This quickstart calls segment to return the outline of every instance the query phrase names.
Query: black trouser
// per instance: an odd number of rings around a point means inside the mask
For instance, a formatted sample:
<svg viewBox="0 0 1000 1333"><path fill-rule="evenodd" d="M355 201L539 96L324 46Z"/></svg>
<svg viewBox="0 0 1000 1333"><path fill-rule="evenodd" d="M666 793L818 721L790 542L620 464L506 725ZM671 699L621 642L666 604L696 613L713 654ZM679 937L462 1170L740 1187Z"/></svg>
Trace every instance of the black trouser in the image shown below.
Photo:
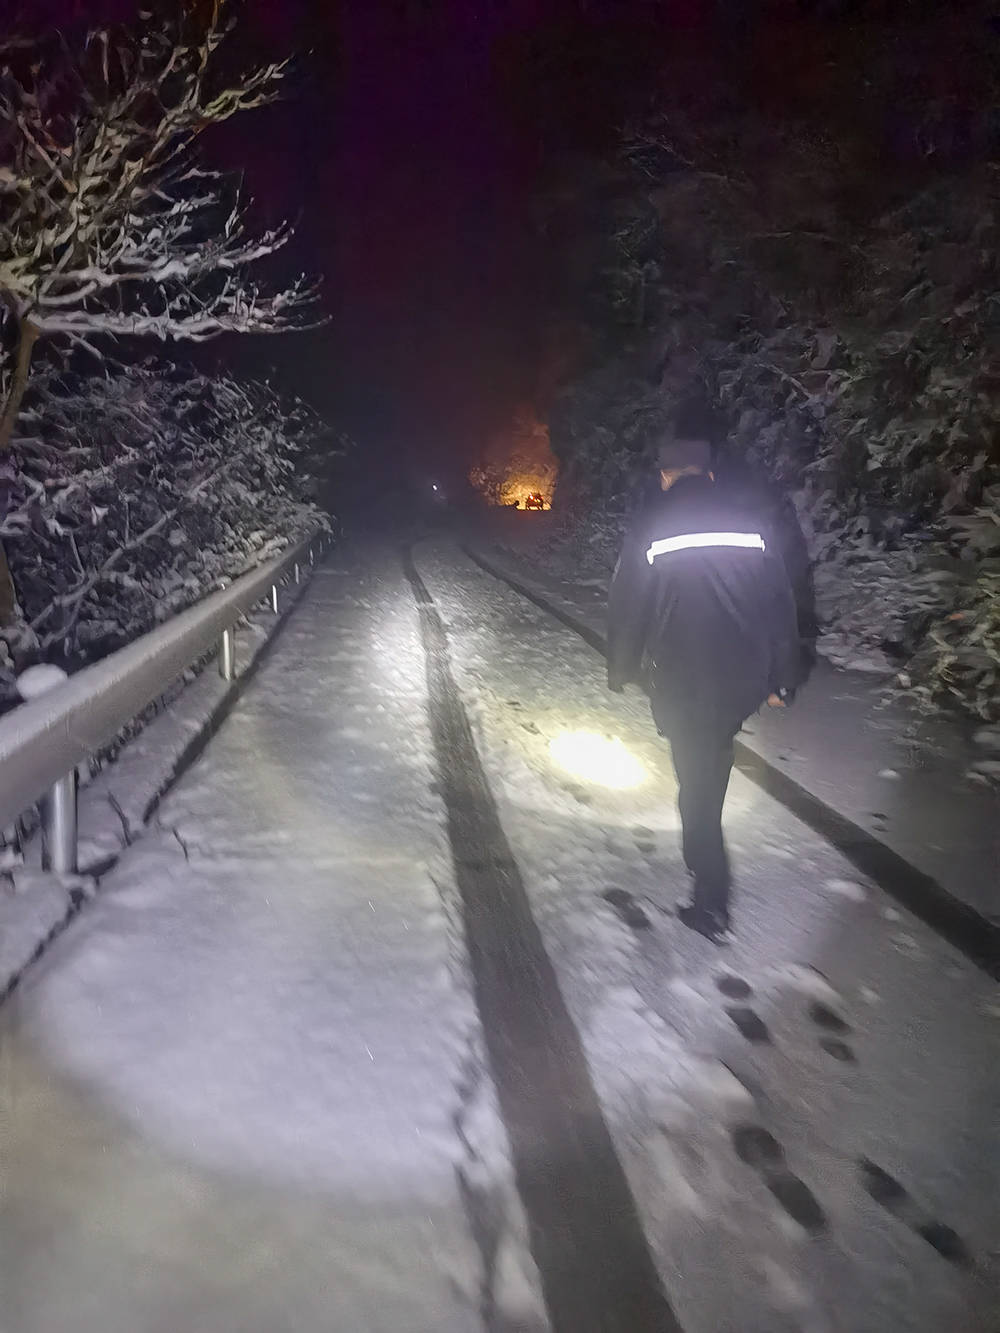
<svg viewBox="0 0 1000 1333"><path fill-rule="evenodd" d="M668 732L679 789L678 802L682 825L684 860L695 880L694 905L727 917L728 913L730 874L722 830L722 812L733 761L733 740L738 727L674 721Z"/></svg>

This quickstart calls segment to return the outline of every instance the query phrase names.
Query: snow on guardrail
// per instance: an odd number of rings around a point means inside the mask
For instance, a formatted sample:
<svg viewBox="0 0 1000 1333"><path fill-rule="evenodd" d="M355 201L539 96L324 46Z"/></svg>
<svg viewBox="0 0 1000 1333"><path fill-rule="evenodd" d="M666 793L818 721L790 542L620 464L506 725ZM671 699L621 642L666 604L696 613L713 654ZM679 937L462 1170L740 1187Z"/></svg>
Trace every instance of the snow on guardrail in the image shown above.
<svg viewBox="0 0 1000 1333"><path fill-rule="evenodd" d="M323 547L323 535L319 531L287 551L246 574L101 661L85 668L43 695L21 704L0 720L0 828L9 826L61 779L111 740L154 699L165 692L189 666L212 649L243 612L274 592L298 564L304 564Z"/></svg>

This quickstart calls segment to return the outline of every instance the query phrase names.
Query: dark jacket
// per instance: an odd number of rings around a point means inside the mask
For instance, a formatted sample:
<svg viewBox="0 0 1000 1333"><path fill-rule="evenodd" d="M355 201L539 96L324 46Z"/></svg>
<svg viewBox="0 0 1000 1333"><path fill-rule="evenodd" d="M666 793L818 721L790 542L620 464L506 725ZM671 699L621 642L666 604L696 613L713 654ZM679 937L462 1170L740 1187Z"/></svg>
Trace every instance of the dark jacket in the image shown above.
<svg viewBox="0 0 1000 1333"><path fill-rule="evenodd" d="M633 680L649 687L660 728L669 733L674 718L735 728L774 692L795 689L801 678L801 653L794 602L785 569L758 520L701 474L681 478L666 492L659 492L642 507L627 536L611 587L609 613L609 682L614 687ZM685 539L698 534L721 534L746 545L687 545Z"/></svg>

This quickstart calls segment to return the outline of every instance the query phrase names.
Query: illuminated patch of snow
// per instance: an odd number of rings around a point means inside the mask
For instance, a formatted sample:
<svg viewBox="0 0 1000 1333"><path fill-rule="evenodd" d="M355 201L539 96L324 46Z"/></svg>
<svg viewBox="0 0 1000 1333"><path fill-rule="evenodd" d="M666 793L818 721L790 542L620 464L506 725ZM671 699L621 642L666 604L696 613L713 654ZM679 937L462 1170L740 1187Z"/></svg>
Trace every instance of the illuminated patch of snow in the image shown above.
<svg viewBox="0 0 1000 1333"><path fill-rule="evenodd" d="M855 902L864 902L867 898L867 892L863 886L856 881L840 878L831 878L824 881L824 888L829 892Z"/></svg>

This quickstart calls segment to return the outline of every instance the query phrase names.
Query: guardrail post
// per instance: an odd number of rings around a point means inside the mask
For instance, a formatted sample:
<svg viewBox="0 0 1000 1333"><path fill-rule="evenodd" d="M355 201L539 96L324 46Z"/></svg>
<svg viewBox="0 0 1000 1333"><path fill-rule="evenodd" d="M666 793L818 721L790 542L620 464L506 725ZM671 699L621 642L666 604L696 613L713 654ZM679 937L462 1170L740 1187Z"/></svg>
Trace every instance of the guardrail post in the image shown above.
<svg viewBox="0 0 1000 1333"><path fill-rule="evenodd" d="M59 874L76 874L78 867L77 791L77 776L75 768L58 780L40 800L39 805L41 820L43 869ZM20 675L17 682L19 692L23 700L38 699L67 680L67 673L55 665L41 665L27 670Z"/></svg>
<svg viewBox="0 0 1000 1333"><path fill-rule="evenodd" d="M279 611L279 591L278 584L276 583L271 585L270 602L272 612L277 615Z"/></svg>
<svg viewBox="0 0 1000 1333"><path fill-rule="evenodd" d="M219 672L222 679L226 681L231 681L235 678L236 670L236 656L235 627L229 627L223 631L220 643L219 654Z"/></svg>
<svg viewBox="0 0 1000 1333"><path fill-rule="evenodd" d="M43 869L60 874L77 874L78 864L77 794L76 770L57 781L40 802L43 846L42 851Z"/></svg>

